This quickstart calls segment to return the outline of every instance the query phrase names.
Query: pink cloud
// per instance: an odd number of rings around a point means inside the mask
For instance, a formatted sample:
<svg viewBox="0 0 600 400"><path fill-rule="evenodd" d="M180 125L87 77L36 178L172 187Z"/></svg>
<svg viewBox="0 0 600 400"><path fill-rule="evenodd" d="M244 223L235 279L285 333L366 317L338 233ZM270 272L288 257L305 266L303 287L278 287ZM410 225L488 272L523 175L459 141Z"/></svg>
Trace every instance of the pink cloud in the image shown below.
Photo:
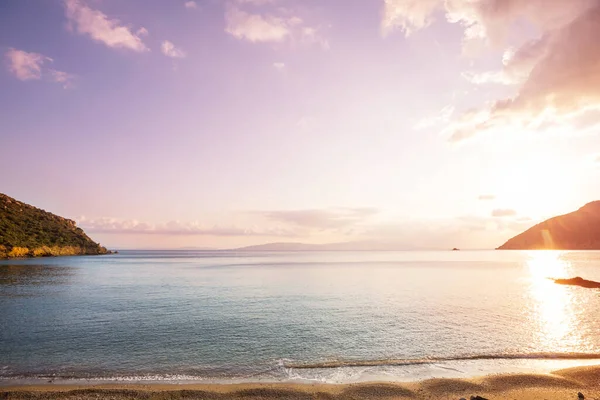
<svg viewBox="0 0 600 400"><path fill-rule="evenodd" d="M517 94L513 97L503 98L465 112L457 117L443 132L451 141L460 141L482 132L498 130L511 131L559 129L565 131L583 131L600 123L600 118L590 113L600 110L600 47L597 43L600 32L600 6L596 0L551 1L541 0L455 0L451 1L435 0L384 0L384 13L382 24L384 31L398 28L406 34L429 25L436 12L443 13L447 21L463 27L465 50L471 50L477 44L491 46L495 48L505 46L510 31L518 32L518 25L527 24L530 29L527 35L523 31L520 37L530 38L504 52L502 69L496 71L468 72L463 75L474 84L494 84L517 85ZM531 31L537 33L537 37L531 38Z"/></svg>
<svg viewBox="0 0 600 400"><path fill-rule="evenodd" d="M61 71L50 69L48 71L49 75L49 79L53 82L62 84L65 89L72 87L75 76L71 74Z"/></svg>
<svg viewBox="0 0 600 400"><path fill-rule="evenodd" d="M597 115L589 113L600 110L600 48L597 44L597 39L600 35L600 6L587 10L580 16L562 28L544 33L542 37L532 40L519 49L504 68L520 72L525 78L516 96L495 101L489 107L480 109L475 113L466 113L446 131L452 141L460 140L474 135L478 133L509 126L521 130L541 130L562 125L580 130L597 125L600 121Z"/></svg>
<svg viewBox="0 0 600 400"><path fill-rule="evenodd" d="M95 10L87 6L81 0L65 0L65 9L67 18L71 26L75 28L78 33L88 35L94 40L102 43L111 48L121 48L139 52L149 51L138 34L133 33L130 28L121 24L119 20L115 19L109 19L107 15L98 10ZM148 33L145 29L142 33Z"/></svg>
<svg viewBox="0 0 600 400"><path fill-rule="evenodd" d="M291 14L290 10L281 8L273 10L276 14L259 11L255 11L249 12L244 10L237 5L229 4L225 15L226 23L225 31L237 39L248 41L254 43L275 43L292 42L309 45L317 44L324 49L329 49L329 42L321 36L319 30L315 27L309 26L298 16ZM245 4L261 5L269 3L270 1L259 2L255 1L238 1L238 3Z"/></svg>
<svg viewBox="0 0 600 400"><path fill-rule="evenodd" d="M44 67L45 64L54 62L51 58L38 53L24 51L11 48L5 54L6 61L8 70L18 79L23 81L44 79L52 82L61 83L66 88L71 87L75 76L66 72Z"/></svg>
<svg viewBox="0 0 600 400"><path fill-rule="evenodd" d="M28 80L39 80L42 76L42 67L44 63L53 61L52 59L41 54L32 52L28 52L11 48L5 54L8 70L18 79L25 81Z"/></svg>
<svg viewBox="0 0 600 400"><path fill-rule="evenodd" d="M291 35L291 28L288 20L270 15L263 16L259 14L252 14L244 11L234 6L229 6L226 15L226 32L239 39L254 42L281 42Z"/></svg>

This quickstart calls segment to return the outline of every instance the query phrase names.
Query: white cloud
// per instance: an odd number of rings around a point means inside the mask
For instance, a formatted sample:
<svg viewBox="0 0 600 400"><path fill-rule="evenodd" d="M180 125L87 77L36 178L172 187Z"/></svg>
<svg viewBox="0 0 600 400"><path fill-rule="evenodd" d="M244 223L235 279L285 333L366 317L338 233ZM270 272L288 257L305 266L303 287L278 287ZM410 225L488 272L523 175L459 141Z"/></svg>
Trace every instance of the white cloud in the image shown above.
<svg viewBox="0 0 600 400"><path fill-rule="evenodd" d="M477 44L491 46L495 48L505 47L509 36L524 38L522 42L504 52L502 69L496 71L470 71L464 74L469 81L477 85L494 83L515 86L517 93L514 97L502 98L460 114L443 132L452 141L460 141L482 132L532 131L585 132L600 123L600 47L597 43L600 36L600 3L596 0L424 0L383 0L384 14L381 25L385 33L397 27L407 35L415 30L425 28L436 14L444 15L447 22L459 25L464 29L464 45L466 52Z"/></svg>
<svg viewBox="0 0 600 400"><path fill-rule="evenodd" d="M52 82L61 83L66 88L71 87L74 79L74 75L61 71L55 69L45 68L44 64L53 62L52 58L43 55L38 53L24 51L11 48L5 54L6 61L8 70L18 79L23 81L32 80L39 80L44 78Z"/></svg>
<svg viewBox="0 0 600 400"><path fill-rule="evenodd" d="M139 36L147 36L149 35L149 31L144 27L140 27L136 32L136 35Z"/></svg>
<svg viewBox="0 0 600 400"><path fill-rule="evenodd" d="M197 3L194 1L187 1L184 3L184 7L188 9L197 9Z"/></svg>
<svg viewBox="0 0 600 400"><path fill-rule="evenodd" d="M167 40L166 40L162 42L161 47L161 52L166 56L173 58L185 58L186 56L185 52L182 50L178 48L171 42Z"/></svg>
<svg viewBox="0 0 600 400"><path fill-rule="evenodd" d="M53 61L52 59L41 54L32 52L28 52L11 48L5 53L8 70L16 77L21 80L37 80L42 78L42 67L44 63Z"/></svg>
<svg viewBox="0 0 600 400"><path fill-rule="evenodd" d="M109 19L107 15L98 10L95 10L87 6L81 0L64 0L66 15L71 27L74 27L78 33L88 35L93 39L104 44L109 47L114 48L121 48L139 52L143 52L149 50L143 42L139 35L132 32L129 27L122 25L118 19Z"/></svg>
<svg viewBox="0 0 600 400"><path fill-rule="evenodd" d="M481 201L489 201L497 199L495 195L481 195L477 198Z"/></svg>
<svg viewBox="0 0 600 400"><path fill-rule="evenodd" d="M597 41L600 36L600 6L585 11L582 15L561 28L543 33L541 37L530 41L521 47L506 65L504 70L521 71L522 82L516 96L498 100L474 114L464 114L459 122L450 127L447 133L452 140L459 140L483 132L497 129L532 130L540 131L562 127L562 131L583 131L600 123L598 115L600 108L600 50Z"/></svg>
<svg viewBox="0 0 600 400"><path fill-rule="evenodd" d="M432 14L440 5L440 0L384 0L383 16L381 26L382 32L385 36L390 33L396 28L400 28L405 34L409 35L414 31L428 26L432 21Z"/></svg>
<svg viewBox="0 0 600 400"><path fill-rule="evenodd" d="M573 20L583 11L592 7L597 4L596 0L450 0L383 0L383 6L382 29L384 33L389 33L397 27L407 35L415 31L426 27L432 23L435 14L443 15L448 22L460 24L463 28L466 41L475 40L483 40L490 44L502 44L506 39L508 31L519 21L526 21L543 31L547 31L561 27Z"/></svg>
<svg viewBox="0 0 600 400"><path fill-rule="evenodd" d="M285 63L281 62L274 62L273 65L273 67L279 70L283 70L285 67Z"/></svg>

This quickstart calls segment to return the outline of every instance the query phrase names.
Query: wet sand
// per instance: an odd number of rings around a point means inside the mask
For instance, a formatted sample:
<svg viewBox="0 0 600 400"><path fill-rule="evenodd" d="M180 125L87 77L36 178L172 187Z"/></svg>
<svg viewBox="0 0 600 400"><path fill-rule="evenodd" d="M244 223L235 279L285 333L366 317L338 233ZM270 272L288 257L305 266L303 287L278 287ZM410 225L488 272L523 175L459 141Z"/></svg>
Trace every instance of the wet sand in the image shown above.
<svg viewBox="0 0 600 400"><path fill-rule="evenodd" d="M433 379L410 383L366 383L341 385L327 384L294 384L288 383L228 384L111 384L74 386L55 384L0 387L0 399L37 399L42 400L65 399L77 400L98 399L112 399L116 400L135 399L161 400L192 399L221 400L231 399L248 400L269 400L276 399L299 400L416 399L460 399L478 395L490 399L543 400L556 400L577 399L578 392L583 392L585 399L600 400L600 365L589 367L581 367L555 371L551 374L538 375L524 374L492 375L480 378L464 379Z"/></svg>

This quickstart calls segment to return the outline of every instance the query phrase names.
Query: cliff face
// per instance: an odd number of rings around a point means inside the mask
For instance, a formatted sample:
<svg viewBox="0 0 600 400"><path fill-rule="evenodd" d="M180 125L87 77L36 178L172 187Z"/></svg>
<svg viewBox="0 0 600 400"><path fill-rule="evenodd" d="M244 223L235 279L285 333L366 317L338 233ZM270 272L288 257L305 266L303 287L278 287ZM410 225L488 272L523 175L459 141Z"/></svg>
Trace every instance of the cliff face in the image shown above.
<svg viewBox="0 0 600 400"><path fill-rule="evenodd" d="M533 227L508 241L497 249L502 250L530 250L545 249L568 250L600 250L600 201L594 201L571 213L549 219Z"/></svg>
<svg viewBox="0 0 600 400"><path fill-rule="evenodd" d="M0 258L13 257L42 256L77 255L86 255L107 254L106 249L93 241L71 220L53 214L16 200L10 197L0 193Z"/></svg>

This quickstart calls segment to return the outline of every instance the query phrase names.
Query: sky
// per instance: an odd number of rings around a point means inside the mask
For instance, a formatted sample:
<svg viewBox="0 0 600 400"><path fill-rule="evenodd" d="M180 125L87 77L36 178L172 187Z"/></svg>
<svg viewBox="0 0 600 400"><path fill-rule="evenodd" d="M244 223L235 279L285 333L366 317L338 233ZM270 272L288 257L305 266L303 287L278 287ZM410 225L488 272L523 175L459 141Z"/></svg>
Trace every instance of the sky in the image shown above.
<svg viewBox="0 0 600 400"><path fill-rule="evenodd" d="M3 0L0 11L0 192L75 221L94 239L111 248L230 248L272 242L334 243L341 242L385 243L394 248L493 248L544 219L575 210L600 196L600 0L585 0Z"/></svg>

